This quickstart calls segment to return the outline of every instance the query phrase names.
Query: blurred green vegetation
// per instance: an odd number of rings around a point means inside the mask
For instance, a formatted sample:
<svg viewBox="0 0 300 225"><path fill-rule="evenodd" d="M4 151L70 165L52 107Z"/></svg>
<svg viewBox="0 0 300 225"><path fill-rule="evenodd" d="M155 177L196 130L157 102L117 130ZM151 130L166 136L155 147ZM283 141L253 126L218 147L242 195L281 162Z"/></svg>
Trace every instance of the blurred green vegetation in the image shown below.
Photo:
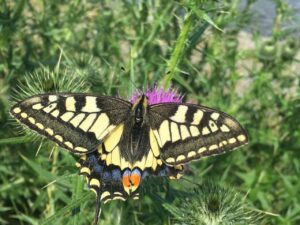
<svg viewBox="0 0 300 225"><path fill-rule="evenodd" d="M299 44L296 30L282 29L282 24L291 22L292 12L283 0L274 0L277 11L271 36L265 37L256 30L250 29L249 23L260 23L250 10L255 0L248 0L243 9L239 7L240 0L226 1L185 0L179 1L92 1L1 0L0 5L0 211L0 224L56 224L88 224L93 220L95 203L94 195L88 190L83 177L77 176L78 171L74 165L77 157L47 144L39 146L39 141L29 141L11 121L8 111L13 99L20 98L27 92L34 93L38 87L28 77L28 73L40 75L44 90L61 90L86 91L107 95L119 95L127 98L136 87L140 88L163 83L168 86L168 80L185 95L187 100L219 109L237 118L249 132L250 143L238 151L220 156L201 160L190 164L191 174L185 178L197 183L210 181L240 193L251 207L262 212L265 216L263 224L289 225L300 224L300 116L299 65ZM174 181L158 181L148 183L146 195L140 201L113 202L102 206L101 224L174 224L174 211L170 210L173 201L185 201L180 195L189 193L194 186L186 180ZM43 79L44 74L54 73L54 81ZM63 83L73 79L70 86ZM18 81L23 89L18 88Z"/></svg>

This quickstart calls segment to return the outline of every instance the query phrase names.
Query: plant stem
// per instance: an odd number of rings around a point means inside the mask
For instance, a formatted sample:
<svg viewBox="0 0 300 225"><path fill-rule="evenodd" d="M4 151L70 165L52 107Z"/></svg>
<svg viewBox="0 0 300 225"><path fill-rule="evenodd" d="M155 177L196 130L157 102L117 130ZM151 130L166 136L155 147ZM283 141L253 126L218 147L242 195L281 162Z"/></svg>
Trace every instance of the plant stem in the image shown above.
<svg viewBox="0 0 300 225"><path fill-rule="evenodd" d="M0 145L11 144L16 144L27 143L33 140L31 139L33 138L31 138L27 136L22 136L20 137L15 137L3 139L0 139Z"/></svg>
<svg viewBox="0 0 300 225"><path fill-rule="evenodd" d="M184 20L182 28L175 45L173 52L169 61L168 60L168 65L166 73L166 75L163 81L163 85L164 89L168 89L174 76L176 69L176 68L182 57L187 40L189 31L192 24L192 14L193 13L189 12Z"/></svg>

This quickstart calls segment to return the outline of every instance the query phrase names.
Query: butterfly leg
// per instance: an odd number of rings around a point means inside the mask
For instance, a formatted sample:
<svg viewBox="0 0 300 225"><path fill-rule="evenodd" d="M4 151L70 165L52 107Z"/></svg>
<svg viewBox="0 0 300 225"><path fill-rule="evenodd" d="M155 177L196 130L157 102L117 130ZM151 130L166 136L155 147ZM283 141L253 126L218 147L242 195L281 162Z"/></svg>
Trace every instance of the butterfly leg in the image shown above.
<svg viewBox="0 0 300 225"><path fill-rule="evenodd" d="M101 212L101 194L100 189L97 193L96 202L96 209L94 221L94 225L96 225L100 222Z"/></svg>

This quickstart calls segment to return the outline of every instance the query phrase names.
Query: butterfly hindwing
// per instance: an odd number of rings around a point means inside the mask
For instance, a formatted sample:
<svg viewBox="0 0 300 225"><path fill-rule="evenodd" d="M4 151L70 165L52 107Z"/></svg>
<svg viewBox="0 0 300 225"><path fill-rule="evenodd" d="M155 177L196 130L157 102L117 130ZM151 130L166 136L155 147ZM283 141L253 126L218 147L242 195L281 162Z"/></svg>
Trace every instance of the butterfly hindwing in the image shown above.
<svg viewBox="0 0 300 225"><path fill-rule="evenodd" d="M96 195L100 195L100 200L105 203L108 201L116 199L125 200L129 197L127 193L124 190L122 183L122 171L119 167L111 165L106 165L105 161L101 160L98 152L93 152L86 155L82 156L77 165L79 168L81 174L86 176L88 185L90 189L96 193Z"/></svg>
<svg viewBox="0 0 300 225"><path fill-rule="evenodd" d="M160 156L168 165L174 165L183 164L191 160L198 159L205 156L220 154L224 152L232 150L239 146L246 144L248 142L248 138L246 132L236 120L228 115L222 112L202 106L187 104L166 103L151 106L149 110L149 116L151 131L155 137L160 150Z"/></svg>
<svg viewBox="0 0 300 225"><path fill-rule="evenodd" d="M30 128L43 135L55 142L60 146L76 153L87 153L95 150L98 146L108 134L124 121L131 109L131 103L125 101L114 97L105 97L86 94L44 94L31 97L14 105L11 110L11 114L21 122L25 124Z"/></svg>

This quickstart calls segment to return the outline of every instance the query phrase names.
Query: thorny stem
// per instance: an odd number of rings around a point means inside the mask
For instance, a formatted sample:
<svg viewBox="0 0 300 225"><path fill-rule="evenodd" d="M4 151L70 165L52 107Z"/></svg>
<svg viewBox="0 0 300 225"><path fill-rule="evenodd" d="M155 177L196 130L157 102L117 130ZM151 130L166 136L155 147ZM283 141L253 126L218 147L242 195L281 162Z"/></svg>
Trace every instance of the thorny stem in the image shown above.
<svg viewBox="0 0 300 225"><path fill-rule="evenodd" d="M168 65L165 78L164 78L162 83L165 90L167 90L168 89L175 74L176 70L176 68L181 59L184 52L185 46L188 38L188 34L192 24L192 14L190 11L186 16L184 20L182 28L175 45L173 52L169 61L168 60Z"/></svg>

